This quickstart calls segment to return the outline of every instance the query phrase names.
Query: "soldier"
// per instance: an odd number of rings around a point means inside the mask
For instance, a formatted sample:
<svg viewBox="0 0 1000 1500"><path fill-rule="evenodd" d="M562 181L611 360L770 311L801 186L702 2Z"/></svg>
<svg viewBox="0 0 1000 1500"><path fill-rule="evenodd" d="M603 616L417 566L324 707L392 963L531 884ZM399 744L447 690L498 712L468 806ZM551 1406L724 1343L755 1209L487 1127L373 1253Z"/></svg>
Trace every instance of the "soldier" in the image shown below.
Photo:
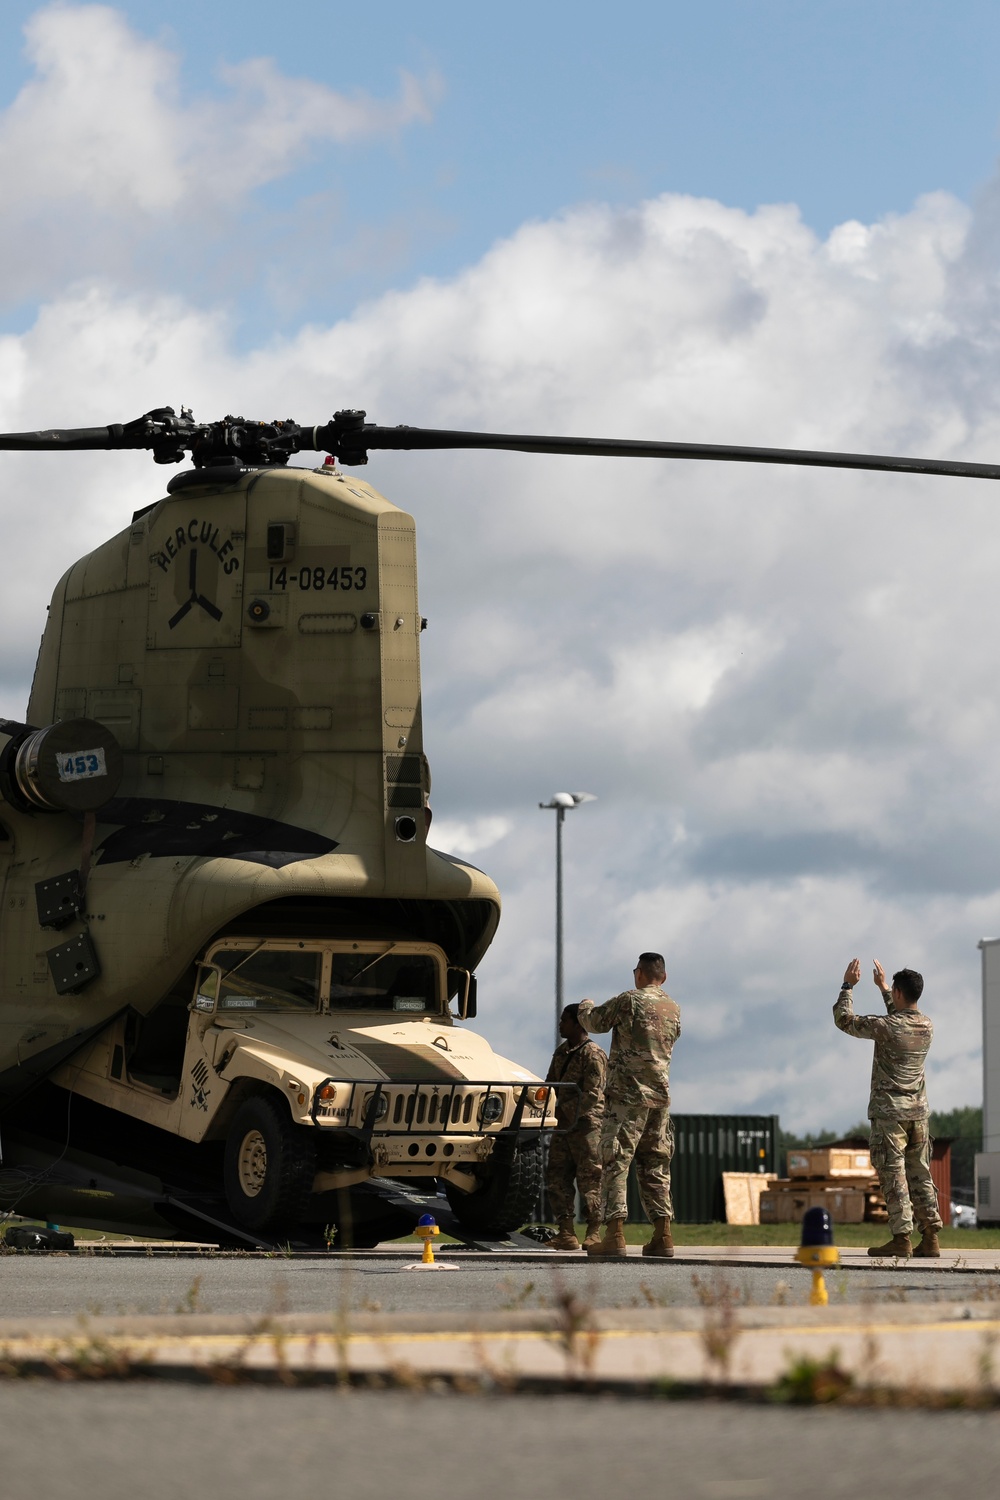
<svg viewBox="0 0 1000 1500"><path fill-rule="evenodd" d="M550 1243L554 1249L575 1250L580 1248L575 1231L575 1179L583 1204L588 1228L583 1248L598 1243L601 1219L600 1189L601 1179L600 1133L604 1107L607 1056L578 1022L578 1004L566 1005L560 1017L559 1033L564 1039L554 1054L545 1081L577 1084L579 1095L572 1090L559 1091L556 1102L557 1125L567 1133L552 1135L549 1147L546 1184L550 1207L558 1225L558 1235Z"/></svg>
<svg viewBox="0 0 1000 1500"><path fill-rule="evenodd" d="M673 1132L669 1114L669 1066L672 1047L680 1032L680 1008L662 989L667 975L662 954L642 953L633 974L635 986L598 1007L586 999L579 1006L579 1021L586 1030L599 1033L613 1029L601 1141L602 1169L602 1219L606 1226L605 1237L587 1250L591 1256L622 1257L627 1254L623 1228L627 1213L627 1181L629 1168L634 1156L643 1207L655 1230L642 1255L673 1258L671 1227L673 1212L670 1188L670 1164L673 1153Z"/></svg>
<svg viewBox="0 0 1000 1500"><path fill-rule="evenodd" d="M847 969L834 1012L835 1025L847 1034L875 1041L869 1109L871 1157L887 1204L892 1239L884 1245L869 1247L869 1256L940 1257L938 1233L942 1225L936 1192L929 1169L931 1145L924 1065L933 1035L932 1021L917 1009L923 988L923 976L907 968L894 973L890 992L881 964L875 960L873 977L888 1010L888 1016L853 1016L853 987L861 978L860 960L854 959ZM915 1250L910 1249L915 1216L923 1235Z"/></svg>

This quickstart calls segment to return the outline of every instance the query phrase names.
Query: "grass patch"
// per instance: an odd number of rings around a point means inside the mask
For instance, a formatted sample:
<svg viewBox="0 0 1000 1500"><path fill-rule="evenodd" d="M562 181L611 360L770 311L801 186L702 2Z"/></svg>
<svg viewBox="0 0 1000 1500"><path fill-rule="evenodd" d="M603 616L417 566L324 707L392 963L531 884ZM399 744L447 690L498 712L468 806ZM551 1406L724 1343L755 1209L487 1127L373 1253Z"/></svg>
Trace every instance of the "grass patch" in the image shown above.
<svg viewBox="0 0 1000 1500"><path fill-rule="evenodd" d="M800 1224L739 1226L725 1223L695 1224L673 1223L672 1232L675 1245L690 1247L705 1246L748 1247L755 1246L798 1247L800 1240ZM940 1232L941 1247L951 1251L1000 1250L1000 1229L957 1230L948 1228ZM841 1247L863 1247L884 1242L890 1236L886 1224L834 1224L835 1243ZM130 1238L146 1244L145 1239L63 1225L82 1243L98 1241L129 1243ZM625 1237L628 1244L644 1244L653 1232L649 1224L634 1223L625 1225ZM434 1242L435 1248L462 1243L443 1233ZM412 1235L391 1242L421 1248L423 1241ZM587 1226L580 1224L575 1227L581 1242ZM157 1243L156 1236L148 1236L148 1242Z"/></svg>
<svg viewBox="0 0 1000 1500"><path fill-rule="evenodd" d="M675 1245L688 1247L707 1246L747 1247L752 1246L799 1247L801 1230L799 1224L741 1226L724 1223L696 1224L673 1223L672 1232ZM943 1229L939 1237L942 1248L950 1250L1000 1249L1000 1229L967 1230ZM834 1224L834 1242L841 1247L864 1247L885 1242L890 1235L886 1224ZM652 1232L650 1224L625 1224L625 1237L628 1244L645 1244ZM434 1242L436 1247L456 1242L443 1233ZM406 1237L392 1243L420 1245L416 1237ZM580 1223L576 1226L578 1237L582 1240L586 1226Z"/></svg>
<svg viewBox="0 0 1000 1500"><path fill-rule="evenodd" d="M689 1246L705 1245L744 1246L799 1246L801 1232L799 1224L741 1226L722 1223L707 1224L675 1224L672 1231L675 1244ZM1000 1229L949 1229L940 1231L940 1244L949 1250L1000 1249ZM835 1243L843 1247L862 1247L885 1242L890 1234L887 1225L864 1223L860 1224L837 1224L833 1226ZM637 1224L626 1225L626 1238L629 1243L645 1242L651 1231L649 1226Z"/></svg>

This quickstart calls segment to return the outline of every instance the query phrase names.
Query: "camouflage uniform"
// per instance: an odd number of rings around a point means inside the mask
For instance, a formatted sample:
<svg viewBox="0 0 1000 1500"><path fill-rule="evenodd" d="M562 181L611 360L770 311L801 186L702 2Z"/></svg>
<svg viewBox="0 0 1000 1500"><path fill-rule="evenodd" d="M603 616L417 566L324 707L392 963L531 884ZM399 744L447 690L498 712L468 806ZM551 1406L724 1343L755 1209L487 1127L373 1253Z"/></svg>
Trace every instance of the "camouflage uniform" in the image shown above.
<svg viewBox="0 0 1000 1500"><path fill-rule="evenodd" d="M681 1030L679 1006L656 984L626 991L598 1007L586 1000L579 1005L578 1020L589 1031L601 1033L613 1029L605 1097L605 1112L601 1137L603 1221L627 1218L627 1177L634 1157L642 1205L649 1219L674 1219L669 1177L674 1141L669 1112L669 1066L672 1047Z"/></svg>
<svg viewBox="0 0 1000 1500"><path fill-rule="evenodd" d="M879 1177L893 1235L911 1235L915 1216L921 1228L937 1230L942 1226L937 1195L930 1172L931 1145L924 1068L925 1059L933 1037L932 1020L914 1008L899 1012L891 1006L891 994L882 991L889 1015L854 1017L852 989L844 986L834 1007L834 1022L844 1033L875 1041L869 1109L871 1159Z"/></svg>
<svg viewBox="0 0 1000 1500"><path fill-rule="evenodd" d="M581 1092L559 1091L556 1104L557 1125L567 1134L554 1134L550 1139L546 1177L546 1186L551 1215L559 1223L575 1219L574 1178L578 1187L588 1225L600 1220L601 1167L600 1140L608 1059L600 1045L588 1040L574 1047L564 1040L554 1054L546 1076L546 1082L575 1083Z"/></svg>

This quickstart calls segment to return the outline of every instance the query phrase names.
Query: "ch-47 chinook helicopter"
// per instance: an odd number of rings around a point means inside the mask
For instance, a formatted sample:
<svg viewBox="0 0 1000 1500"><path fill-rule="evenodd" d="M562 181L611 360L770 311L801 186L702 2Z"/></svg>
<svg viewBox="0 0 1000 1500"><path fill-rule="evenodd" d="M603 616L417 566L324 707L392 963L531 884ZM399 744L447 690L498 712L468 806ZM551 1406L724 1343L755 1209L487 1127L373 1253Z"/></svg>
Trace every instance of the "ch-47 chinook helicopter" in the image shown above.
<svg viewBox="0 0 1000 1500"><path fill-rule="evenodd" d="M352 1222L356 1245L386 1233L386 1213L359 1207L358 1192L375 1181L443 1183L457 1220L480 1231L513 1229L527 1218L539 1187L541 1133L554 1125L553 1091L462 1025L477 1014L475 970L497 927L500 895L486 874L428 845L430 778L422 741L414 520L340 467L366 464L369 451L474 448L583 455L741 461L1000 478L1000 466L780 449L526 436L376 426L349 410L316 427L228 418L208 425L166 407L121 426L0 435L4 450L149 449L159 464L194 459L128 527L73 566L55 587L25 720L0 722L0 1135L21 1141L22 1187L0 1192L0 1206L103 1225L109 1212L86 1198L90 1158L213 1189L200 1216L257 1242L289 1237L304 1225ZM51 1161L82 1161L83 1188L67 1199ZM193 1221L170 1213L184 1194L159 1194L160 1227ZM318 469L288 465L296 453L327 454Z"/></svg>

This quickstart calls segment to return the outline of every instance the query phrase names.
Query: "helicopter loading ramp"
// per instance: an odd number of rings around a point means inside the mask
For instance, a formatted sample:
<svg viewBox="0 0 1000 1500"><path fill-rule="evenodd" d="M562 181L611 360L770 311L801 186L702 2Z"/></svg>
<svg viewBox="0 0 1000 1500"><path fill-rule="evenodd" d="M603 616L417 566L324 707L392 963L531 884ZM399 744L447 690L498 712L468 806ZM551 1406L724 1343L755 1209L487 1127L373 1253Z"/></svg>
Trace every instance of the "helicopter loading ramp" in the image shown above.
<svg viewBox="0 0 1000 1500"><path fill-rule="evenodd" d="M222 1195L206 1184L190 1180L172 1184L148 1173L69 1147L55 1154L51 1143L31 1136L5 1133L0 1171L0 1226L14 1214L117 1235L201 1243L207 1248L270 1252L325 1251L333 1256L357 1254L357 1249L372 1249L378 1242L407 1236L422 1215L432 1214L442 1231L466 1251L501 1254L547 1251L543 1242L519 1232L471 1231L460 1223L443 1196L420 1191L401 1181L373 1178L351 1190L350 1207L360 1244L337 1246L342 1229L331 1242L323 1225L306 1225L289 1241L276 1242L253 1234L235 1224Z"/></svg>

